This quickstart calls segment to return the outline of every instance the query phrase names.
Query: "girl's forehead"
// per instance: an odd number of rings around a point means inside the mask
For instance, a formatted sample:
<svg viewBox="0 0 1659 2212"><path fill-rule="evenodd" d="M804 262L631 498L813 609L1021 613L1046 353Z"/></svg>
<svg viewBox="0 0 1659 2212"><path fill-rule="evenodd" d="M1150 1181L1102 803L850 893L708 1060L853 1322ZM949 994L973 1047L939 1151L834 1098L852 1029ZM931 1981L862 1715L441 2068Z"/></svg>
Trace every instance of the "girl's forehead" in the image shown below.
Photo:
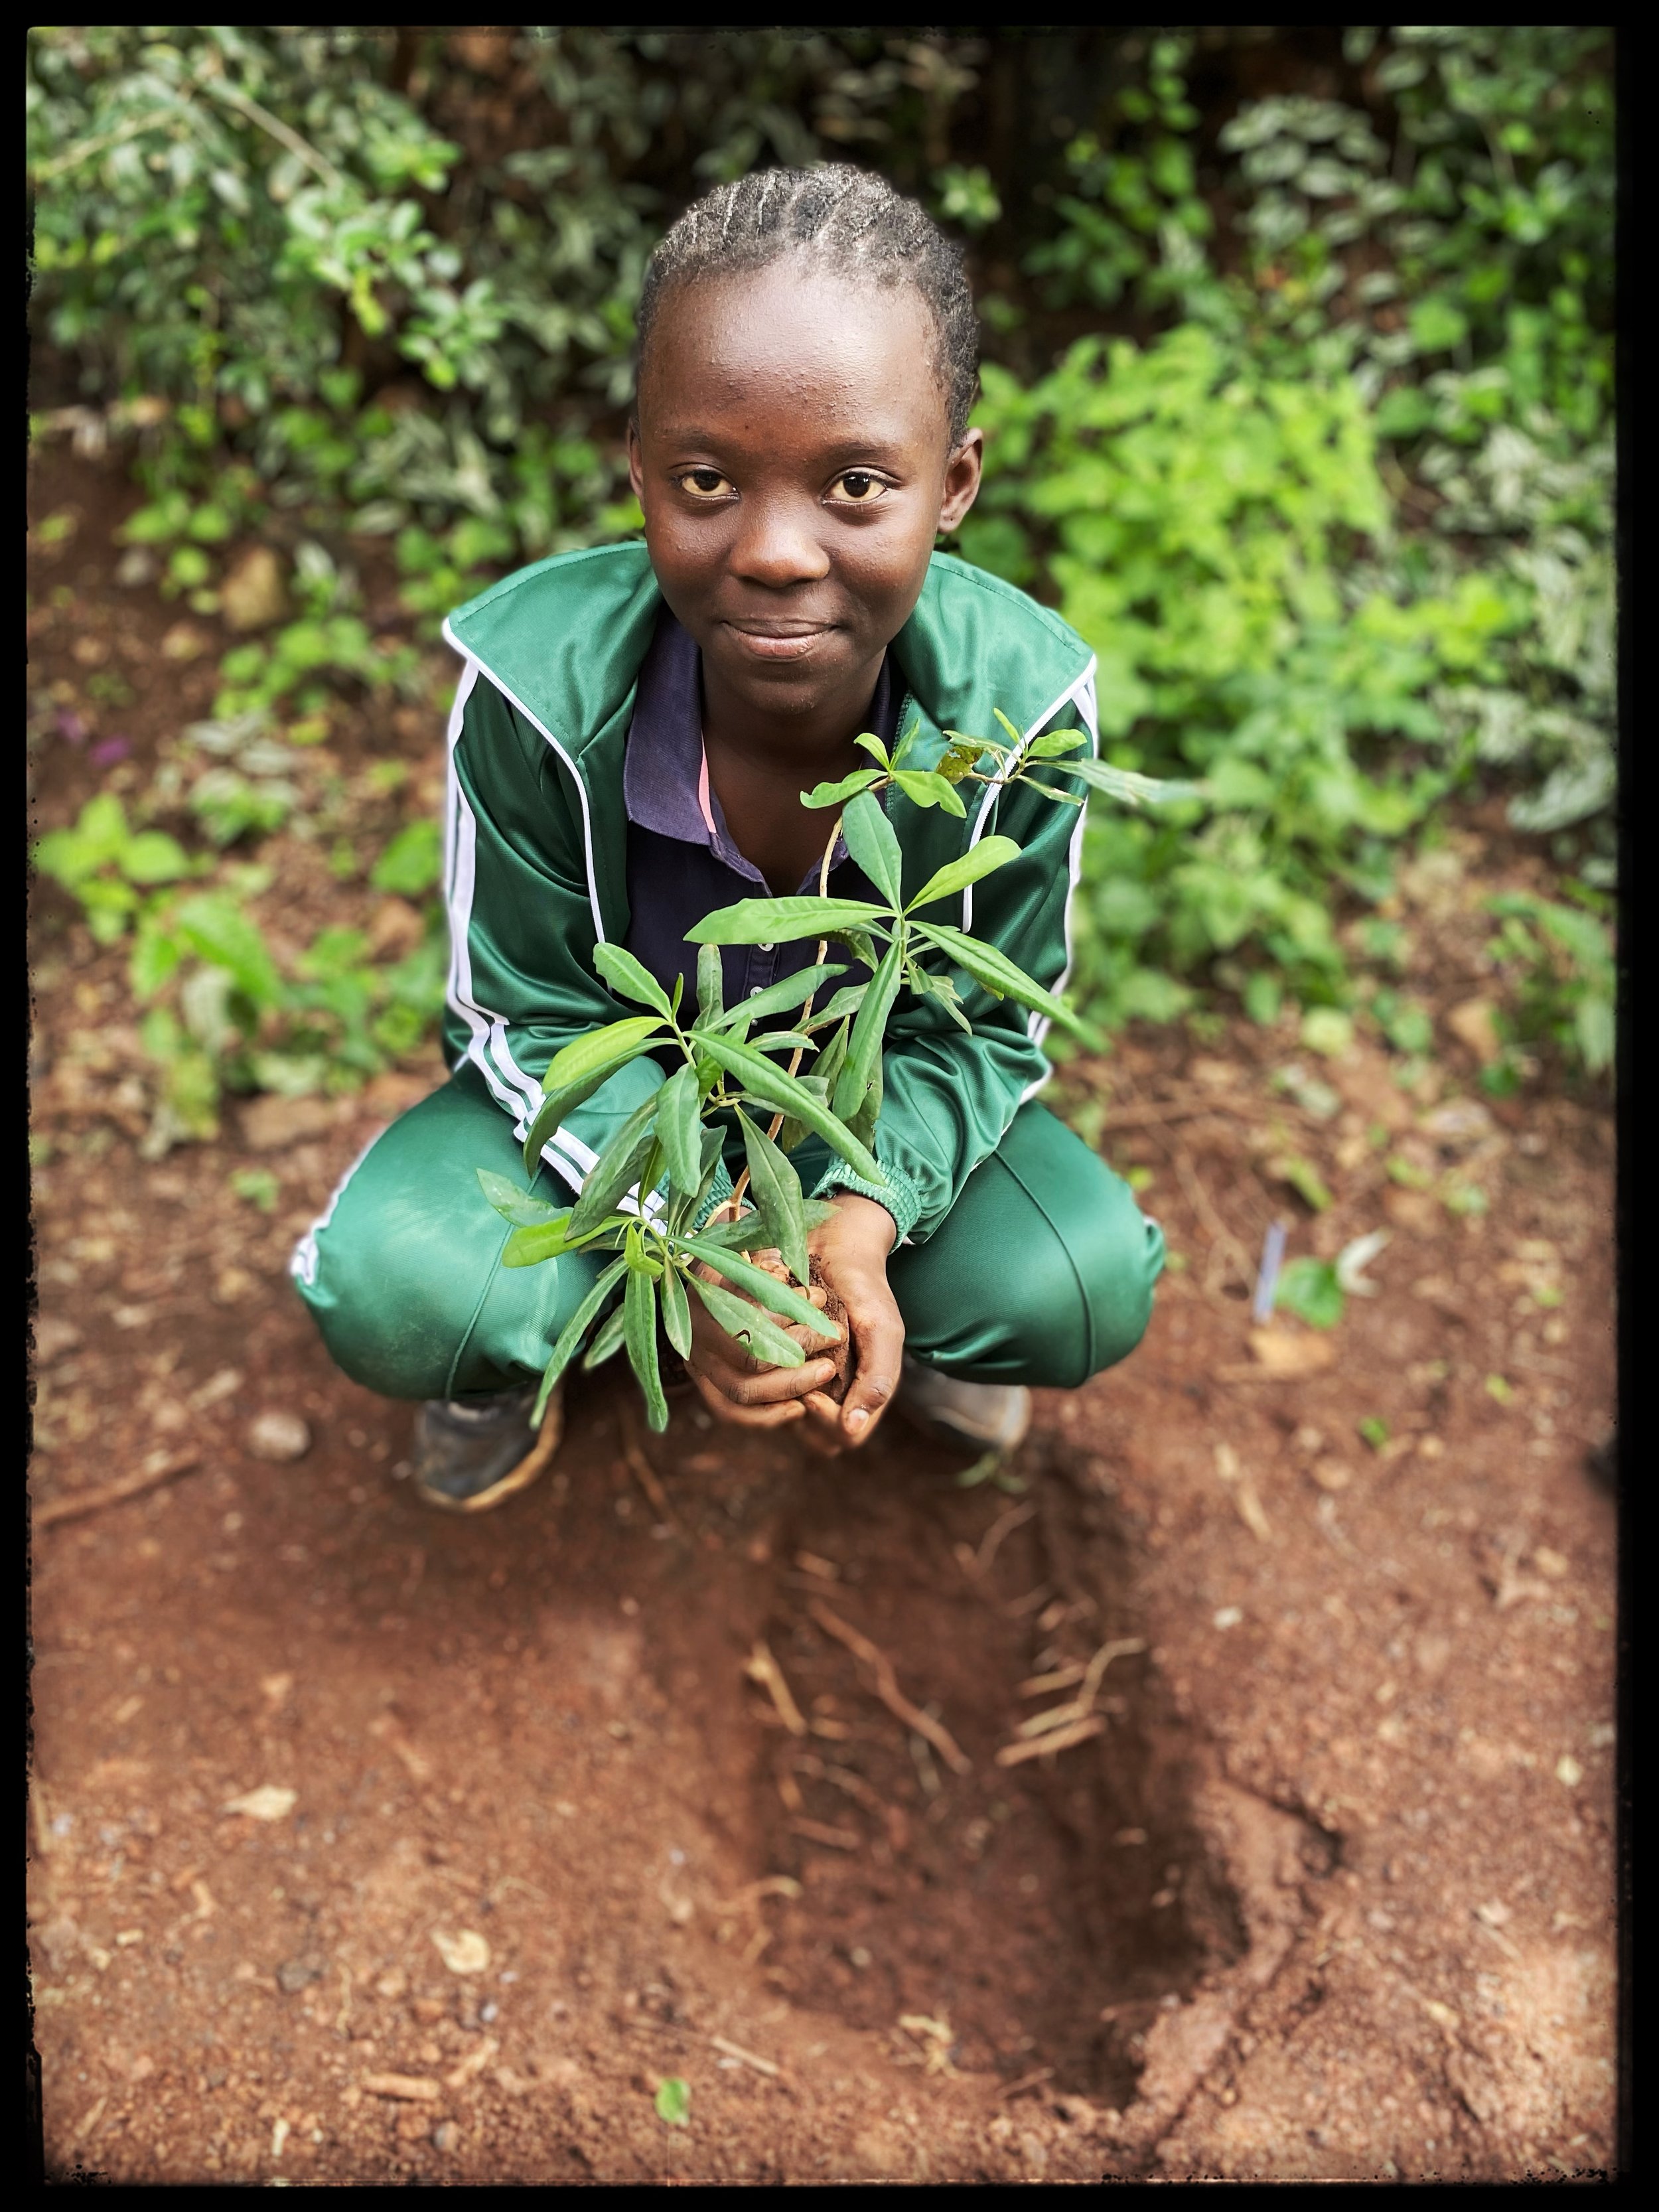
<svg viewBox="0 0 1659 2212"><path fill-rule="evenodd" d="M650 414L662 422L688 421L714 406L755 405L764 398L808 408L822 423L876 415L892 430L917 418L929 426L944 403L935 362L936 341L928 306L911 286L861 283L853 276L780 264L688 284L665 301L652 337L641 396Z"/></svg>

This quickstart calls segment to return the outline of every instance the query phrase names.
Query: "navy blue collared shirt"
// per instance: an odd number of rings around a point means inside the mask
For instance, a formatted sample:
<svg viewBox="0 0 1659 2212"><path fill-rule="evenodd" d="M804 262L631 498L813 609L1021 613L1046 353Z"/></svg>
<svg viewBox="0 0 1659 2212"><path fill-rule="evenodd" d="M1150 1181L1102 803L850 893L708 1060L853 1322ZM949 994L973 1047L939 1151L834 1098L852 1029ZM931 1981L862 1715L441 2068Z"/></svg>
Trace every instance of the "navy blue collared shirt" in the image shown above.
<svg viewBox="0 0 1659 2212"><path fill-rule="evenodd" d="M700 653L696 643L664 605L641 672L624 758L623 788L628 822L627 886L630 918L624 944L669 994L684 974L685 1000L694 1006L697 949L686 942L685 932L710 913L749 897L773 895L759 869L738 849L708 781L703 744ZM813 962L816 939L766 945L722 947L723 995L729 1007ZM884 661L864 726L891 749L902 700L890 653ZM828 884L835 897L880 899L839 840ZM848 969L833 988L859 981L866 971L842 951ZM819 872L815 865L799 888L816 895Z"/></svg>

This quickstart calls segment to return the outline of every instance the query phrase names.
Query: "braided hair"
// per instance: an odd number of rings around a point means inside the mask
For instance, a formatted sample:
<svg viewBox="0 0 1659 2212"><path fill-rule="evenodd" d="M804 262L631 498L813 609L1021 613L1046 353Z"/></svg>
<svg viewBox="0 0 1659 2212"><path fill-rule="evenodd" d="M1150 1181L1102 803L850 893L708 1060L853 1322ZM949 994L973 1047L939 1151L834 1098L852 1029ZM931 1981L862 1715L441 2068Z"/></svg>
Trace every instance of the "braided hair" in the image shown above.
<svg viewBox="0 0 1659 2212"><path fill-rule="evenodd" d="M757 171L713 190L685 211L659 240L646 269L637 315L637 361L641 376L665 297L698 281L755 270L792 256L877 287L914 286L924 299L935 328L935 365L949 415L951 447L960 445L978 390L978 323L960 249L915 201L903 196L883 178L844 163L805 169L781 167Z"/></svg>

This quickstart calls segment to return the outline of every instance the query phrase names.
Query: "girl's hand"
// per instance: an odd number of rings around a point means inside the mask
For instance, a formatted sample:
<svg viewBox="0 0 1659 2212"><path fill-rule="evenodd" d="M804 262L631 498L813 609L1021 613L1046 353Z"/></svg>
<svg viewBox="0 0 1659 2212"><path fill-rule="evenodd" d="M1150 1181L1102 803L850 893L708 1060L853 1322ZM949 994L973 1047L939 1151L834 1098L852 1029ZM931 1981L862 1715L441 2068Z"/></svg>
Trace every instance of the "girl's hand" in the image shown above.
<svg viewBox="0 0 1659 2212"><path fill-rule="evenodd" d="M896 1237L895 1221L883 1206L860 1194L842 1192L835 1197L835 1215L809 1235L808 1244L823 1282L844 1304L852 1355L849 1384L840 1405L815 1383L803 1401L810 1419L809 1439L819 1449L833 1455L866 1443L898 1389L905 1328L887 1279L885 1261Z"/></svg>
<svg viewBox="0 0 1659 2212"><path fill-rule="evenodd" d="M705 1404L723 1421L747 1428L775 1428L805 1419L809 1394L820 1393L836 1374L836 1360L811 1355L842 1342L842 1333L830 1322L819 1335L799 1325L785 1326L776 1315L769 1317L809 1354L805 1364L792 1369L755 1360L744 1345L729 1335L694 1295L690 1300L693 1345L685 1364ZM762 1249L749 1255L752 1261L788 1279L778 1253ZM734 1293L737 1288L700 1262L696 1273ZM806 1292L811 1304L822 1310L828 1294L821 1288Z"/></svg>

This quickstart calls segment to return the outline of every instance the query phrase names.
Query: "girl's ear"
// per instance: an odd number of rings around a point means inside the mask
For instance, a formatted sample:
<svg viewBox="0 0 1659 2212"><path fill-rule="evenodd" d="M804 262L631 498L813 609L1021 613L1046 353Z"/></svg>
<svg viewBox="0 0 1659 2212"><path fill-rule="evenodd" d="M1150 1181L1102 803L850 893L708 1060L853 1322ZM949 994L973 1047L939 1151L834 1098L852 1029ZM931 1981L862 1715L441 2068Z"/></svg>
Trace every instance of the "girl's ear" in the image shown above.
<svg viewBox="0 0 1659 2212"><path fill-rule="evenodd" d="M630 485L635 498L643 508L645 483L642 448L636 416L629 417L627 432L627 453Z"/></svg>
<svg viewBox="0 0 1659 2212"><path fill-rule="evenodd" d="M974 503L980 486L982 469L984 441L982 430L969 428L960 444L953 449L947 460L938 529L942 535L955 532Z"/></svg>

